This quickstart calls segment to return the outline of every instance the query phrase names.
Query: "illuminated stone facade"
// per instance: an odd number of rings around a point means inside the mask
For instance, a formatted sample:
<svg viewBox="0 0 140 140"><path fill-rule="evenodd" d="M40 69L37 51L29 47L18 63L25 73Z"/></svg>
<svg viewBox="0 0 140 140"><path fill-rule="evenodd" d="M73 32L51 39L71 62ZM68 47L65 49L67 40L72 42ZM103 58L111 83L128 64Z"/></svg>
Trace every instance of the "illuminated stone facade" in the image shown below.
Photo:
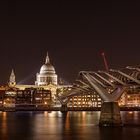
<svg viewBox="0 0 140 140"><path fill-rule="evenodd" d="M71 87L71 85L59 85L58 82L58 77L55 71L55 70L54 66L50 63L50 59L48 53L47 54L45 64L42 65L40 69L40 72L36 74L36 80L34 85L28 85L16 84L16 77L13 70L12 71L9 80L8 87L12 89L18 89L16 90L15 91L15 95L18 95L18 91L20 91L23 96L25 92L26 94L24 95L28 95L27 92L28 90L26 89L31 89L33 88L36 92L37 90L37 96L39 96L38 91L43 91L45 94L45 91L50 91L51 95L52 104L56 104L56 102L58 102L55 95L57 94L57 89L60 89L64 87ZM9 98L6 98L6 102L8 102L7 99L9 100L11 99L11 91L8 91L10 90L5 88L7 87L3 87L3 90L7 91L5 92L8 97ZM44 95L42 94L39 95L41 96L36 98L40 99L38 98L43 99L41 100L37 102L43 102L46 104L48 104L45 100L45 103L43 100L45 97L43 98ZM50 105L50 100L49 103Z"/></svg>
<svg viewBox="0 0 140 140"><path fill-rule="evenodd" d="M36 78L35 85L42 86L52 84L53 85L57 85L58 84L57 80L57 76L55 72L55 68L53 66L50 62L50 60L48 54L47 52L47 54L46 60L45 64L43 64L40 70L40 71L41 72L36 74Z"/></svg>
<svg viewBox="0 0 140 140"><path fill-rule="evenodd" d="M15 77L14 70L12 70L9 80L9 86L15 86L16 85L16 81Z"/></svg>

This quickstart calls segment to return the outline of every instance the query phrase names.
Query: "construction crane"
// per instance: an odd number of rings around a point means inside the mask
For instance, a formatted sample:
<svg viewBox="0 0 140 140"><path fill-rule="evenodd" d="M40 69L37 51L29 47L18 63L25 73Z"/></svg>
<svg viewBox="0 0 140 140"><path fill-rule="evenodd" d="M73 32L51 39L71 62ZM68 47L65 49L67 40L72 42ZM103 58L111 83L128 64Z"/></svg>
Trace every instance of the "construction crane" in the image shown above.
<svg viewBox="0 0 140 140"><path fill-rule="evenodd" d="M108 72L109 70L108 64L106 59L105 54L103 51L101 54L103 58L104 63L106 71Z"/></svg>

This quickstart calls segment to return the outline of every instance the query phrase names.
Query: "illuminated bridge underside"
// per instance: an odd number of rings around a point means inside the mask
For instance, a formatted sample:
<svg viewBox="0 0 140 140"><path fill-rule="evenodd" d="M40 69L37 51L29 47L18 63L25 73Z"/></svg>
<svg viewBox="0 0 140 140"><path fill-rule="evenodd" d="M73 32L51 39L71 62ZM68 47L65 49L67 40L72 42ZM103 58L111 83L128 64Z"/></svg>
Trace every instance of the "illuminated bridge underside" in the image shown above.
<svg viewBox="0 0 140 140"><path fill-rule="evenodd" d="M60 102L62 103L60 104L67 104L68 107L101 107L101 100L97 94L95 93L97 92L89 91L84 92L86 91L81 91L73 90L73 92L71 92L71 93L67 95L62 97L58 97Z"/></svg>
<svg viewBox="0 0 140 140"><path fill-rule="evenodd" d="M58 96L63 106L65 105L73 107L87 107L91 106L94 107L100 105L101 107L101 112L99 124L101 126L122 126L122 122L120 113L120 109L118 105L118 101L122 95L126 90L132 89L132 88L136 90L140 88L140 72L138 68L134 70L126 68L126 73L123 68L123 70L110 70L109 72L101 71L96 72L90 71L81 71L79 74L78 80L76 80L76 84L73 87L73 89L64 95ZM102 105L97 103L97 102L99 98L102 99ZM130 72L128 74L127 70L128 71ZM96 102L97 104L93 104ZM89 96L92 95L94 96Z"/></svg>
<svg viewBox="0 0 140 140"><path fill-rule="evenodd" d="M68 100L68 98L72 98L74 96L81 96L82 94L86 95L87 94L96 94L104 101L110 102L114 101L118 101L121 96L124 92L126 90L132 89L136 90L140 88L140 73L139 68L133 68L127 67L127 68L120 70L115 70L111 69L109 72L103 71L94 72L92 71L82 71L80 72L77 80L76 79L76 84L74 85L72 90L64 94L59 96L59 98L63 103L63 100Z"/></svg>

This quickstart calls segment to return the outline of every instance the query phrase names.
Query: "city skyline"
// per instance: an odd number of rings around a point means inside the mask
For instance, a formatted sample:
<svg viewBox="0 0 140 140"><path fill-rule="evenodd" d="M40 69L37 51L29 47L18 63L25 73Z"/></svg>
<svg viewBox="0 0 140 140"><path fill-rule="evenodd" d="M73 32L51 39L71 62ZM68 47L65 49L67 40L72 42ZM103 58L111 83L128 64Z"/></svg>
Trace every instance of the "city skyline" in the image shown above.
<svg viewBox="0 0 140 140"><path fill-rule="evenodd" d="M36 73L40 71L40 66L45 62L45 58L48 50L51 61L54 66L59 77L71 83L74 82L79 71L84 70L103 70L105 69L102 57L100 52L105 51L106 57L109 67L118 69L130 65L139 65L139 61L140 57L139 52L140 52L139 31L140 31L139 8L137 3L112 3L86 2L82 1L68 2L62 1L40 2L35 1L33 2L29 1L27 2L6 3L1 4L1 13L0 11L1 20L0 27L1 31L0 35L1 39L0 48L1 48L0 55L0 78L1 76L0 84L6 84L9 79L12 67L14 69L17 82L24 81L24 83L33 83L35 79Z"/></svg>
<svg viewBox="0 0 140 140"><path fill-rule="evenodd" d="M123 139L128 140L134 139L135 140L139 139L140 135L139 131L140 127L140 41L139 37L140 31L140 2L131 1L124 2L124 1L80 0L25 0L5 1L0 1L0 121L1 125L0 134L0 140L55 140L67 140L71 139L82 140L102 140L106 139L113 140L119 140Z"/></svg>

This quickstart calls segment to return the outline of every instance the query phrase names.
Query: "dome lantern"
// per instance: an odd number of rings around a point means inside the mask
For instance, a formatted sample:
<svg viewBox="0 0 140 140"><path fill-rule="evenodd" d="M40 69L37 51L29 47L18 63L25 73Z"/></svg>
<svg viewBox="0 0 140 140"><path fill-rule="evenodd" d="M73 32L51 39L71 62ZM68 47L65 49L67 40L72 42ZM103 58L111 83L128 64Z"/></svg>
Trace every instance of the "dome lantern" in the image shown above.
<svg viewBox="0 0 140 140"><path fill-rule="evenodd" d="M50 64L50 61L49 56L47 51L46 61L45 64Z"/></svg>

